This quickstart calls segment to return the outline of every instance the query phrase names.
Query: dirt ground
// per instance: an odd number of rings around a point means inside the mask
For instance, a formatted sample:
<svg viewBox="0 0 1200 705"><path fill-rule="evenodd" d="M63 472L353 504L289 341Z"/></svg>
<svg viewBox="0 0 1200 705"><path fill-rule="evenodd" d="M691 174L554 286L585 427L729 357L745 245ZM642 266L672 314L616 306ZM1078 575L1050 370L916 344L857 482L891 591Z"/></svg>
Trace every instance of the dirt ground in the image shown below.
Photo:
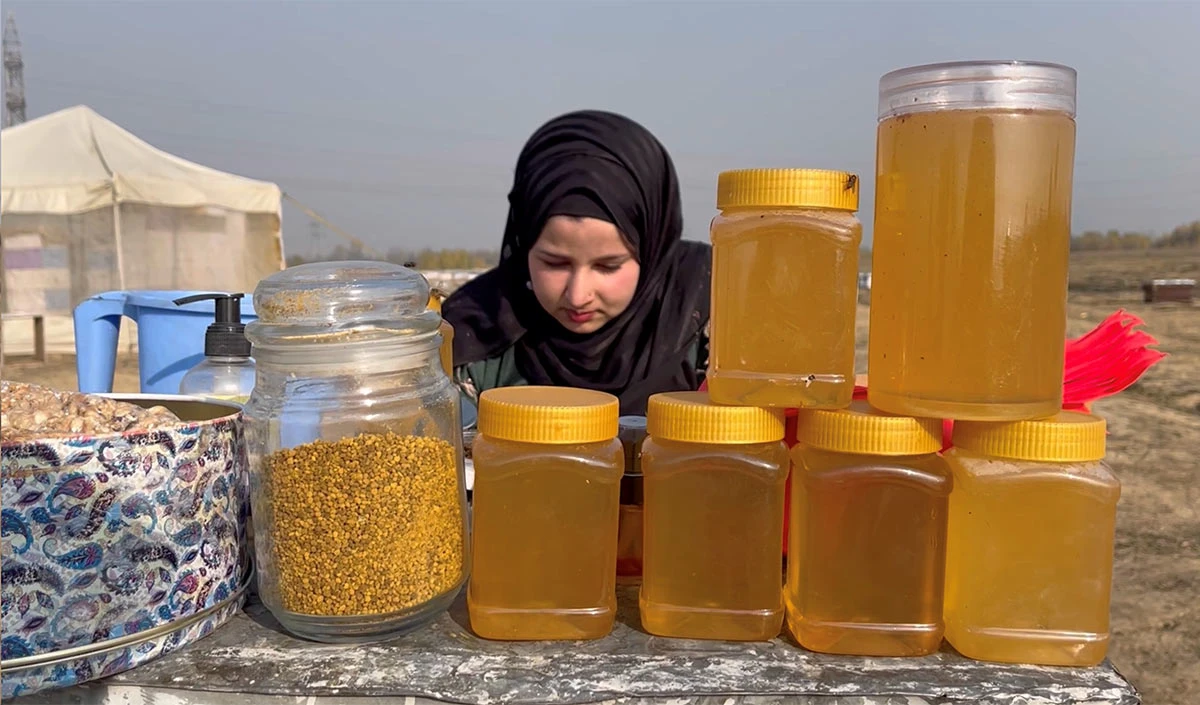
<svg viewBox="0 0 1200 705"><path fill-rule="evenodd" d="M1078 257L1073 261L1069 335L1080 335L1120 307L1141 316L1168 356L1131 389L1095 409L1110 422L1109 461L1124 485L1118 520L1112 618L1111 661L1139 688L1147 705L1193 705L1200 702L1200 472L1200 306L1144 305L1136 288L1145 277L1194 276L1200 269L1200 251ZM3 377L75 389L74 358L55 355L44 365L6 359ZM123 358L116 375L115 391L137 391L136 360ZM860 307L858 319L859 370L866 369L867 308Z"/></svg>

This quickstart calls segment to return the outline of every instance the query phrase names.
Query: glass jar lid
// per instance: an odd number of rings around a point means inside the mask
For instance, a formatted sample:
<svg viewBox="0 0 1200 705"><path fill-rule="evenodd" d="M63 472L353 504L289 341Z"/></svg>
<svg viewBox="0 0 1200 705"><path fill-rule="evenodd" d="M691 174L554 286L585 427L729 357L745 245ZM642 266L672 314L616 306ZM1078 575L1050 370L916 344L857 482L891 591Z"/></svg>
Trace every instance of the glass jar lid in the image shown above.
<svg viewBox="0 0 1200 705"><path fill-rule="evenodd" d="M418 272L396 264L374 261L337 261L306 264L287 268L260 281L254 292L253 298L257 319L247 324L246 334L256 348L312 344L353 343L402 337L414 341L436 335L441 321L439 313L428 308L430 290L428 282Z"/></svg>

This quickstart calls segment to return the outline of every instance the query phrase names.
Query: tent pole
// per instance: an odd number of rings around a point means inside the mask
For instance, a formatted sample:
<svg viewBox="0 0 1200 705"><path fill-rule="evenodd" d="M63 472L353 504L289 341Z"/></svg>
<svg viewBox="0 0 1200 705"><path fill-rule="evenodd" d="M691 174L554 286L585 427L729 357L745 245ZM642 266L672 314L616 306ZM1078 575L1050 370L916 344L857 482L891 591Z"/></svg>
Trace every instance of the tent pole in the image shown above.
<svg viewBox="0 0 1200 705"><path fill-rule="evenodd" d="M122 231L120 213L120 203L117 198L115 185L114 183L113 194L113 217L114 235L116 251L116 259L118 271L119 290L125 290L126 284L122 240Z"/></svg>

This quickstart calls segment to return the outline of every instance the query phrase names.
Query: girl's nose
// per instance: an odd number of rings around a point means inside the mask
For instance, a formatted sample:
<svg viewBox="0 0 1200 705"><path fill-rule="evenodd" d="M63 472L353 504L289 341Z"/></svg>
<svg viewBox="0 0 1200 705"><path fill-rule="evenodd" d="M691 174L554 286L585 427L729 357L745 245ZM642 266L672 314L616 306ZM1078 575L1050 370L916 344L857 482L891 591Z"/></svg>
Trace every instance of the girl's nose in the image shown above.
<svg viewBox="0 0 1200 705"><path fill-rule="evenodd" d="M589 303L593 297L593 289L589 276L583 272L576 271L572 275L568 283L565 295L567 305L571 308L581 308Z"/></svg>

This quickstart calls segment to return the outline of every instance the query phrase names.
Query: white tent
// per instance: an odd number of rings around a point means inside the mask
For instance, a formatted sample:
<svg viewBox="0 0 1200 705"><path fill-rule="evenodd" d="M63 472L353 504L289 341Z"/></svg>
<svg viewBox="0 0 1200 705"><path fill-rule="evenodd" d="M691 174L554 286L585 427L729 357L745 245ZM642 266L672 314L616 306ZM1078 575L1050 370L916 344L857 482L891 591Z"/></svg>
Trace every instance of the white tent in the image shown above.
<svg viewBox="0 0 1200 705"><path fill-rule="evenodd" d="M284 267L281 232L281 192L277 185L214 170L158 150L85 106L76 106L0 131L0 213L2 221L6 309L27 312L55 312L71 308L82 299L103 290L134 288L250 291L258 280Z"/></svg>

